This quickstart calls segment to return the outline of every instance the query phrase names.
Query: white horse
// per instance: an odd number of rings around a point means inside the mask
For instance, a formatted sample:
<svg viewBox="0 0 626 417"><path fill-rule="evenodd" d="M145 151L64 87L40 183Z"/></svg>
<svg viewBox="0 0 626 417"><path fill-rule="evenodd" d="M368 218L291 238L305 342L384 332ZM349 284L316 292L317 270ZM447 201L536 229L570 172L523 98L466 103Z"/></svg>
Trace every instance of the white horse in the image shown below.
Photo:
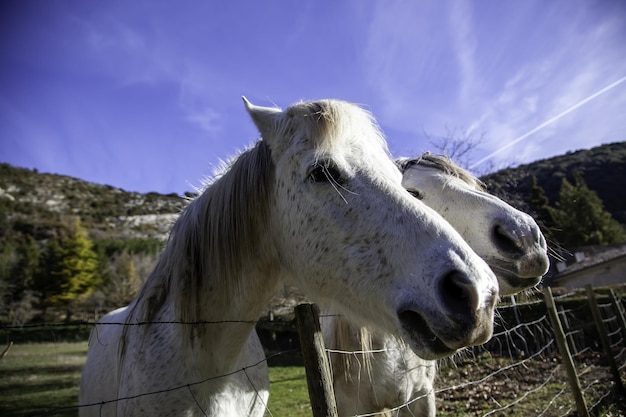
<svg viewBox="0 0 626 417"><path fill-rule="evenodd" d="M79 394L80 416L263 416L268 395L268 373L253 325L276 290L289 281L315 301L332 300L341 313L403 338L422 357L433 359L449 355L466 346L484 343L493 333L493 317L499 286L491 270L443 218L407 193L402 186L402 176L390 156L383 137L371 115L353 104L332 100L298 103L284 110L254 106L244 99L249 114L263 137L255 145L242 153L181 213L153 272L131 305L106 315L93 329Z"/></svg>
<svg viewBox="0 0 626 417"><path fill-rule="evenodd" d="M533 218L515 209L494 196L485 192L480 181L445 157L426 153L417 159L399 159L398 164L403 174L403 186L418 199L442 214L470 245L494 270L498 278L501 295L511 295L536 285L547 271L549 264L545 240ZM328 349L345 353L331 353L338 412L340 417L378 413L386 409L394 409L393 416L435 416L435 399L433 386L437 362L420 358L401 340L390 334L360 326L347 319L336 315L330 310L322 322Z"/></svg>

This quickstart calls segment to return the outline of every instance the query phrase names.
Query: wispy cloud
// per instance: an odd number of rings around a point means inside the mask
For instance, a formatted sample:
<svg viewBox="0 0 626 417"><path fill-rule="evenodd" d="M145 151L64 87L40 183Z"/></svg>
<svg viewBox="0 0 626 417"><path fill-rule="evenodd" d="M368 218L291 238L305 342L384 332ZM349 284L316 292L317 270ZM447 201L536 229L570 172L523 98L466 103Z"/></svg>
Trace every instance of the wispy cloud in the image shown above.
<svg viewBox="0 0 626 417"><path fill-rule="evenodd" d="M185 70L181 75L179 82L179 92L178 103L185 116L186 120L192 123L207 133L215 133L221 129L221 115L211 104L215 99L216 95L214 89L217 89L215 80L210 76L208 71L202 70L199 66L188 63Z"/></svg>
<svg viewBox="0 0 626 417"><path fill-rule="evenodd" d="M112 15L94 16L89 20L83 18L78 20L86 35L88 46L105 67L109 77L116 80L122 88L131 87L137 84L160 85L172 85L178 92L176 103L185 121L207 133L213 134L220 129L221 115L211 103L215 101L216 91L221 83L215 81L210 68L195 59L185 55L183 46L176 42L166 39L163 34L153 31L141 32Z"/></svg>
<svg viewBox="0 0 626 417"><path fill-rule="evenodd" d="M497 154L502 152L511 147L553 124L589 102L614 89L617 88L626 81L626 76L625 76L579 101L560 112L527 132L516 138L509 141L474 164L469 168L474 168Z"/></svg>
<svg viewBox="0 0 626 417"><path fill-rule="evenodd" d="M378 115L383 123L418 139L424 129L432 138L445 133L448 126L458 126L469 132L486 132L485 141L481 146L483 156L518 138L626 73L626 51L617 40L626 38L624 21L605 11L592 10L590 5L579 3L563 15L563 3L546 6L543 2L529 2L519 9L501 8L496 16L478 4L467 2L422 2L418 4L394 1L375 11L370 27L367 54L372 58L366 61L369 69L369 86L379 97L382 110ZM616 112L605 110L623 104L623 94L615 91L592 103L588 103L525 137L497 155L500 160L524 162L565 151L576 143L590 143L590 135L598 142L618 137L615 119L604 125L612 127L613 132L604 131L600 121L615 117ZM598 13L593 20L589 18L590 13Z"/></svg>
<svg viewBox="0 0 626 417"><path fill-rule="evenodd" d="M448 103L449 92L456 91L456 70L447 64L451 56L445 17L446 8L444 3L434 2L416 2L400 0L376 4L369 27L367 43L364 55L364 66L367 70L366 82L380 104L377 115L385 122L399 129L416 132L421 132L420 115L424 108L438 109L445 114Z"/></svg>
<svg viewBox="0 0 626 417"><path fill-rule="evenodd" d="M469 106L479 93L481 89L482 82L478 76L476 69L476 53L477 45L476 32L473 22L473 18L472 3L460 1L450 3L450 10L448 14L449 24L449 32L456 59L458 63L459 83L459 90L458 99L462 106Z"/></svg>
<svg viewBox="0 0 626 417"><path fill-rule="evenodd" d="M626 85L616 85L605 91L603 89L626 74L626 54L619 52L616 41L623 26L610 17L600 24L584 26L582 22L572 25L576 30L563 31L556 50L549 50L537 55L535 61L526 63L508 79L491 104L486 106L482 114L473 124L482 126L488 133L490 140L486 153L493 157L525 162L562 153L569 149L625 139L626 122L618 122L615 110L624 106L626 99Z"/></svg>
<svg viewBox="0 0 626 417"><path fill-rule="evenodd" d="M155 83L161 81L170 71L168 59L159 59L156 43L150 33L141 32L127 23L122 21L109 10L108 12L82 16L74 15L70 16L70 21L74 23L80 32L78 39L82 39L84 43L82 50L84 55L87 56L91 65L89 69L96 74L100 74L114 80L121 86L131 85L139 83Z"/></svg>
<svg viewBox="0 0 626 417"><path fill-rule="evenodd" d="M256 102L285 105L302 98L339 97L369 106L387 134L393 152L399 155L432 147L424 132L434 139L452 129L486 136L474 161L523 135L626 73L626 26L623 2L576 0L505 2L476 2L452 0L390 0L383 2L308 2L295 5L191 1L192 8L172 3L141 0L131 2L102 2L88 7L74 1L61 8L57 2L46 2L42 8L24 8L21 21L11 19L19 44L2 43L5 61L16 68L0 72L4 100L15 113L0 107L0 130L11 136L26 135L41 143L68 173L83 176L97 169L127 181L131 172L141 172L155 184L163 174L154 175L153 166L171 164L182 178L194 180L204 167L245 146L257 134L237 99L244 93ZM604 141L626 140L625 89L622 85L589 102L501 152L493 159L523 162ZM207 153L172 152L177 146L184 149L201 146ZM105 162L82 164L94 157ZM118 168L111 171L109 161L115 161ZM16 155L9 149L1 154Z"/></svg>

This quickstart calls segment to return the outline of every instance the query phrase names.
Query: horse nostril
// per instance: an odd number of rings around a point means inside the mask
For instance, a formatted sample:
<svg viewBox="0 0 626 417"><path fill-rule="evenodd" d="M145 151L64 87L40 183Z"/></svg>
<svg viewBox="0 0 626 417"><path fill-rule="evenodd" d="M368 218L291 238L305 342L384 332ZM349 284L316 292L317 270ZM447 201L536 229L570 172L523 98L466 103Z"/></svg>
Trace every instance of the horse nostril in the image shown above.
<svg viewBox="0 0 626 417"><path fill-rule="evenodd" d="M520 238L516 233L510 231L505 227L499 224L496 224L493 229L492 235L495 246L501 251L509 255L520 256L525 254L522 248L522 242Z"/></svg>
<svg viewBox="0 0 626 417"><path fill-rule="evenodd" d="M445 275L439 282L439 287L442 298L450 313L470 319L478 308L479 302L479 298L477 289L467 275L457 270L453 270Z"/></svg>

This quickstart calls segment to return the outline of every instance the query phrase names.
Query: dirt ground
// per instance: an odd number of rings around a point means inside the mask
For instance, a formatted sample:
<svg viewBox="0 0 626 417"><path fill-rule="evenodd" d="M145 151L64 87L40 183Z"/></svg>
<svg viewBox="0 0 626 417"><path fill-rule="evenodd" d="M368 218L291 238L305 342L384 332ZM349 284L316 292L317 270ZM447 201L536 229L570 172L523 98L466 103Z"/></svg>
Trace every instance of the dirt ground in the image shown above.
<svg viewBox="0 0 626 417"><path fill-rule="evenodd" d="M458 359L454 362L441 365L438 379L436 383L438 416L571 416L576 415L575 401L569 384L565 367L559 357L547 358L517 359L497 358L486 353L477 358ZM588 409L592 409L598 415L609 417L618 416L626 416L626 401L616 393L609 366L599 353L591 352L574 359L579 380ZM622 381L626 376L622 368Z"/></svg>

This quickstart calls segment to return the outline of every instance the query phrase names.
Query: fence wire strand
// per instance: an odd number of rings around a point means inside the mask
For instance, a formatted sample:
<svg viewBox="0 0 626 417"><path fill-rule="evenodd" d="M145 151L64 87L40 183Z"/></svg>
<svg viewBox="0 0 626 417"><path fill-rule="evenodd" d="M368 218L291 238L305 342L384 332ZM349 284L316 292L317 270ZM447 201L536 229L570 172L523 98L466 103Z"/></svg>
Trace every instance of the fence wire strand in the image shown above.
<svg viewBox="0 0 626 417"><path fill-rule="evenodd" d="M465 350L463 354L475 360L483 353L514 359L515 354L523 357L478 378L460 383L434 388L436 396L477 386L491 380L495 380L513 370L529 368L530 362L552 357L558 353L548 316L544 314L529 321L518 322L507 328L502 318L495 326L503 328L495 333L486 345ZM589 307L584 301L569 302L567 308L558 308L558 317L564 323L566 339L579 368L579 377L590 377L582 391L592 399L592 393L597 397L596 390L605 383L591 374L599 369L597 365L584 363L597 352L598 347L590 346L586 340L590 331L594 331L594 322L590 320ZM66 410L87 407L102 407L109 404L186 389L203 415L207 415L194 393L193 387L243 372L255 392L260 394L246 371L276 357L297 351L296 348L275 353L260 361L232 372L164 389L87 404L59 407L42 411L43 415L52 415ZM60 328L114 326L183 325L199 326L237 323L258 324L257 321L244 320L194 321L115 322L103 323L85 320L71 323L40 323L20 325L0 325L0 330L11 332L27 329L53 330ZM550 410L558 406L568 391L568 386L557 378L563 367L556 362L547 378L512 401L502 404L493 396L485 400L498 405L481 416L487 417L519 405L531 396L544 390L548 384L565 385L549 398L538 416L547 416ZM607 326L614 357L620 361L619 370L626 368L626 355L625 338L612 302L598 304L604 317L603 322ZM396 412L424 398L427 394L412 398L405 403L381 412L362 414L356 417L368 417ZM560 307L571 299L585 298L584 292L573 291L554 297ZM386 349L376 349L365 351L350 351L327 349L327 353L353 355L381 353ZM540 307L541 301L530 302L501 307L501 310ZM592 409L597 407L612 394L606 390L597 398L593 397ZM624 309L624 298L620 295L618 299L619 308ZM263 404L269 416L274 417L267 403ZM568 415L572 409L571 405L562 415Z"/></svg>

